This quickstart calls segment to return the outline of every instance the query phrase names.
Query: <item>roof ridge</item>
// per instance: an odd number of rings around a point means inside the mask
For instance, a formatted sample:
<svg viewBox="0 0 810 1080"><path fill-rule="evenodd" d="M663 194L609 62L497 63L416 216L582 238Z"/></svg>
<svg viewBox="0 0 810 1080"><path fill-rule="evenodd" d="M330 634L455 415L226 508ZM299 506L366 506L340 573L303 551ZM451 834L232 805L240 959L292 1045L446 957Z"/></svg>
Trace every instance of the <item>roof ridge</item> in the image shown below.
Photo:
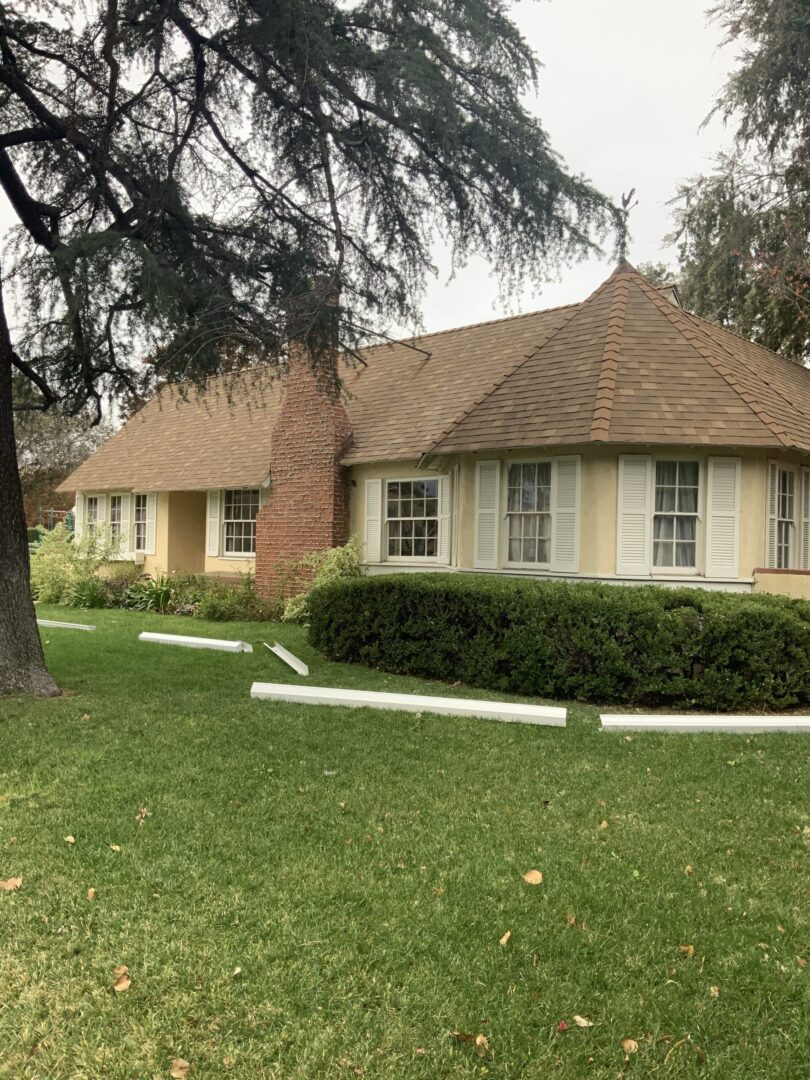
<svg viewBox="0 0 810 1080"><path fill-rule="evenodd" d="M598 286L596 290L584 301L578 304L563 306L574 308L568 317L539 344L535 347L511 368L496 379L489 389L484 392L461 411L430 445L423 456L431 455L456 427L488 398L526 363L533 358L568 325L583 307L607 287L612 279L607 279Z"/></svg>
<svg viewBox="0 0 810 1080"><path fill-rule="evenodd" d="M592 441L608 440L609 435L619 363L623 330L629 293L629 283L625 275L620 275L614 283L614 292L611 302L604 348L597 385L590 435Z"/></svg>
<svg viewBox="0 0 810 1080"><path fill-rule="evenodd" d="M366 352L377 349L423 341L427 338L431 338L463 331L536 316L564 310L568 308L577 308L582 306L583 301L578 301L573 303L558 305L548 308L544 308L489 320L485 320L453 327L442 330L432 331L419 335L379 342L375 344L361 347L361 351Z"/></svg>
<svg viewBox="0 0 810 1080"><path fill-rule="evenodd" d="M657 291L637 272L633 277L644 293L684 338L712 367L724 380L779 442L785 447L792 447L796 445L782 427L752 395L739 384L734 373L722 359L712 352L712 347L715 343L709 339L708 346L703 339L707 334L699 327L693 329L680 310L658 295ZM726 352L721 345L715 346Z"/></svg>

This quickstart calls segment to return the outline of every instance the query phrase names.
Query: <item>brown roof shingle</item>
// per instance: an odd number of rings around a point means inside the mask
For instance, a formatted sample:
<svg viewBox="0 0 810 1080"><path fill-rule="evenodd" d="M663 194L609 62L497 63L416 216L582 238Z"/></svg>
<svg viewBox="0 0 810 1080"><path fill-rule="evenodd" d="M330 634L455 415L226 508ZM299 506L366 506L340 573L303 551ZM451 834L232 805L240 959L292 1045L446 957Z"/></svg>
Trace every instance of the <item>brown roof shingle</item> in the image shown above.
<svg viewBox="0 0 810 1080"><path fill-rule="evenodd" d="M584 303L469 326L365 350L365 363L343 379L354 440L344 459L349 463L405 459L430 454L595 442L779 447L810 453L810 371L677 307L625 262ZM272 431L279 411L282 385L265 370L253 368L241 376L212 379L204 396L163 390L67 479L61 489L185 490L260 484L269 474Z"/></svg>

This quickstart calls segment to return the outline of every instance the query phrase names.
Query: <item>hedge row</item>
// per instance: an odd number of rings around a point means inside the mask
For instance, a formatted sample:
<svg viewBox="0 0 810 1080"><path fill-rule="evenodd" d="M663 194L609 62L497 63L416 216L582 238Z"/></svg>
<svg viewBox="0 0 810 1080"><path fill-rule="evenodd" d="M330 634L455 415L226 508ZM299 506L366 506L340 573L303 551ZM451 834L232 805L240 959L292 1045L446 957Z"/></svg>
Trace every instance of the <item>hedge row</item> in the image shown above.
<svg viewBox="0 0 810 1080"><path fill-rule="evenodd" d="M713 711L785 710L810 703L810 603L771 596L712 593L704 590L613 586L432 573L369 576L315 590L310 597L310 633L313 644L333 660L355 662L394 673L410 674L512 693L601 704L709 709Z"/></svg>

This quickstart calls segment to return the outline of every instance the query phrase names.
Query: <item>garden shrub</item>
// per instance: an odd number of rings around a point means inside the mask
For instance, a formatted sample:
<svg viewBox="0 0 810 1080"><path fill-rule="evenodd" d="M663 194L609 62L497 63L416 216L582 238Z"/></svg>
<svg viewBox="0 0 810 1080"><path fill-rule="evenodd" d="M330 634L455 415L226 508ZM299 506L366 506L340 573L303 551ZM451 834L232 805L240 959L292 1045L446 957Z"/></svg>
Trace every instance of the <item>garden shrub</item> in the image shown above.
<svg viewBox="0 0 810 1080"><path fill-rule="evenodd" d="M254 579L246 573L237 585L223 581L211 581L197 605L196 613L199 617L213 621L270 621L277 620L282 612L280 602L265 599L257 593Z"/></svg>
<svg viewBox="0 0 810 1080"><path fill-rule="evenodd" d="M72 604L74 596L81 583L96 577L101 567L108 563L116 551L118 545L107 528L102 526L94 530L87 530L81 539L77 542L64 523L60 523L53 530L45 531L35 552L30 555L31 587L34 598L47 603Z"/></svg>
<svg viewBox="0 0 810 1080"><path fill-rule="evenodd" d="M616 586L425 573L366 577L317 588L310 596L310 634L313 644L333 660L355 662L392 672L460 682L493 690L555 699L672 708L701 708L713 711L788 709L810 703L810 604L781 597L714 593L706 590Z"/></svg>
<svg viewBox="0 0 810 1080"><path fill-rule="evenodd" d="M362 552L359 540L355 535L343 546L326 549L308 554L297 563L301 570L312 576L310 588L291 597L284 604L282 619L289 622L305 622L309 616L309 597L312 590L337 582L362 577Z"/></svg>

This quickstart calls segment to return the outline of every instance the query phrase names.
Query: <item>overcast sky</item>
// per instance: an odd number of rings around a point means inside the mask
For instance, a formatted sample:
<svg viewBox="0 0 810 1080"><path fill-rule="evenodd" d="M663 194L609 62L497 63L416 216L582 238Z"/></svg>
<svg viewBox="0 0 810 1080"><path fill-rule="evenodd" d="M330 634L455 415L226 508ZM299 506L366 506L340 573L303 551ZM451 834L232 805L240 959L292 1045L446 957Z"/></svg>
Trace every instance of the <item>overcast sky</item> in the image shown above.
<svg viewBox="0 0 810 1080"><path fill-rule="evenodd" d="M639 203L630 216L632 239L628 254L631 261L676 261L662 240L671 227L671 208L667 206L680 181L707 167L713 154L730 140L719 122L700 128L734 60L733 49L720 47L723 31L707 22L704 7L710 0L541 0L524 0L513 5L513 15L542 64L538 96L533 105L556 149L574 172L582 173L615 200L635 185ZM562 270L558 283L527 282L521 294L506 304L500 299L497 280L482 259L472 262L451 280L447 252L436 251L440 274L429 282L423 309L423 324L427 332L584 299L612 270L610 255ZM0 196L0 230L13 219L5 199Z"/></svg>
<svg viewBox="0 0 810 1080"><path fill-rule="evenodd" d="M571 170L583 174L615 200L635 185L639 204L631 213L630 262L675 261L673 253L664 246L663 237L671 230L671 208L667 206L680 181L708 167L712 156L731 140L719 121L700 129L734 61L734 47L721 48L722 28L707 22L705 10L710 0L613 0L526 0L513 6L514 18L544 66L534 110ZM612 270L610 258L595 258L562 271L559 283L529 283L508 308L498 299L498 283L482 260L471 264L450 281L447 259L439 279L430 282L423 310L425 329L435 330L584 299Z"/></svg>

